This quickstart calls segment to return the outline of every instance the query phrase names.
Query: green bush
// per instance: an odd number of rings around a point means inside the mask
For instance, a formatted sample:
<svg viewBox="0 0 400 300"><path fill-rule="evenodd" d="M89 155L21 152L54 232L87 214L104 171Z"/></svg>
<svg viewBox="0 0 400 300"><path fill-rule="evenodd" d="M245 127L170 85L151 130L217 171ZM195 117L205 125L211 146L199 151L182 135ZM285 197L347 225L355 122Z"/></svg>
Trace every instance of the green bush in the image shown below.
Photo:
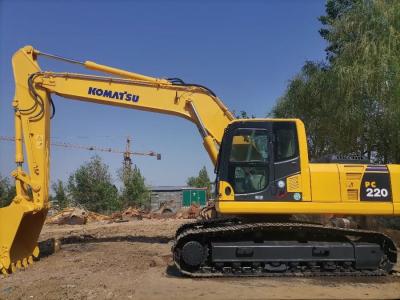
<svg viewBox="0 0 400 300"><path fill-rule="evenodd" d="M107 213L111 211L121 210L121 204L118 195L118 190L112 181L108 166L102 162L101 158L96 155L91 158L90 161L85 163L81 166L69 177L68 184L68 191L72 201L83 206L87 209L96 212Z"/></svg>
<svg viewBox="0 0 400 300"><path fill-rule="evenodd" d="M2 177L0 174L0 207L4 207L9 205L12 201L16 194L16 190L14 185L11 184L9 179L6 177Z"/></svg>

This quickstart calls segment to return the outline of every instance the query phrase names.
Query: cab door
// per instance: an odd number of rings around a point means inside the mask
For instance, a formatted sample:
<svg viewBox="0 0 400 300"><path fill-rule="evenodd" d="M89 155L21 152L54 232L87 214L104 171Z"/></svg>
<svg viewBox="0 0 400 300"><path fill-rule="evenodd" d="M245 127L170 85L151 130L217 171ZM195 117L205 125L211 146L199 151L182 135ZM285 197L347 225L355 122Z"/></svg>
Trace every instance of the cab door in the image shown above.
<svg viewBox="0 0 400 300"><path fill-rule="evenodd" d="M225 181L232 187L234 195L234 200L243 201L293 201L297 200L295 196L288 192L286 186L286 178L300 172L300 163L297 138L296 125L291 122L276 122L268 120L269 121L250 121L236 122L231 124L226 131L221 147L219 160L217 168L217 181Z"/></svg>
<svg viewBox="0 0 400 300"><path fill-rule="evenodd" d="M218 168L217 179L228 182L234 190L235 200L265 200L269 190L271 181L274 177L272 165L272 142L273 138L270 127L266 122L235 122L226 130L223 142L221 147Z"/></svg>

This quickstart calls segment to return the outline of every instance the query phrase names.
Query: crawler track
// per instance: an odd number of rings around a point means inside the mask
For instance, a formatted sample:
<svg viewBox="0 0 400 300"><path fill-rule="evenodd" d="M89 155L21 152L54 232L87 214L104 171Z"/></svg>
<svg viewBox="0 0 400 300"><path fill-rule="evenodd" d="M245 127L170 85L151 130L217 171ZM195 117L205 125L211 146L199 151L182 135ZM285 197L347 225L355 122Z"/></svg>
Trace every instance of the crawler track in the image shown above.
<svg viewBox="0 0 400 300"><path fill-rule="evenodd" d="M381 233L371 231L350 229L332 228L320 225L297 222L289 222L252 223L234 219L219 219L182 225L177 231L174 244L172 248L175 263L177 267L183 274L193 277L219 277L242 276L290 276L301 277L324 276L382 276L390 273L397 260L397 251L394 242L387 236ZM241 255L237 255L232 261L226 260L215 261L215 245L228 245L227 248L234 247L238 250L250 251L247 246L239 246L246 242L254 244L255 239L261 240L261 246L266 239L270 243L288 243L301 240L305 244L311 242L315 245L330 245L336 243L352 248L358 245L371 245L379 250L381 254L379 261L374 267L366 267L361 264L351 260L347 261L323 258L324 254L317 256L311 260L292 260L288 259L280 261L264 259L252 259L252 254L244 254L245 258L241 259ZM199 260L199 263L187 263L184 258L183 249L189 242L193 242L197 245L201 244L204 250L192 251L201 253L202 258L200 260L190 253L189 260L194 261ZM290 250L294 253L299 249ZM331 248L327 248L328 254Z"/></svg>

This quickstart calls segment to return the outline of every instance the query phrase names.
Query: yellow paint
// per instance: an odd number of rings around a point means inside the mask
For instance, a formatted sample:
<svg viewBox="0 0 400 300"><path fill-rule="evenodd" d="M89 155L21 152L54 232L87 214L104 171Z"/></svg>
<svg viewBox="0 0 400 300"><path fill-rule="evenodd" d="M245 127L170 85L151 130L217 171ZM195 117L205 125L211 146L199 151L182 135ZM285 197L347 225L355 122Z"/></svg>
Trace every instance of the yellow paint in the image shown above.
<svg viewBox="0 0 400 300"><path fill-rule="evenodd" d="M230 201L234 200L234 190L233 188L228 182L224 181L219 181L219 200L224 201ZM231 191L229 194L226 192L230 190Z"/></svg>
<svg viewBox="0 0 400 300"><path fill-rule="evenodd" d="M172 115L184 118L192 122L201 130L204 147L215 165L219 148L226 127L233 122L275 122L292 121L296 123L299 144L300 166L300 173L288 179L287 184L291 184L292 191L302 193L302 201L294 202L242 201L235 201L233 188L226 182L219 182L219 193L217 207L221 213L236 214L250 213L255 214L294 214L298 213L309 214L325 213L348 214L400 214L400 189L398 183L400 179L400 166L389 165L395 206L391 203L359 202L360 179L366 167L362 165L309 164L306 133L303 122L297 119L257 119L235 120L232 114L221 100L206 90L197 86L175 85L167 80L155 78L87 61L82 65L89 69L119 76L119 78L70 73L43 72L36 61L40 52L28 46L21 49L14 54L12 61L16 89L12 104L15 111L16 170L12 173L15 179L17 194L10 206L0 209L0 273L5 275L20 265L25 267L33 262L33 256L38 257L37 241L48 210L50 135L50 115L51 111L49 95L55 94L69 99ZM135 94L135 101L126 96ZM22 163L26 163L28 170L23 170ZM34 91L29 89L29 79ZM230 188L232 193L226 193ZM119 95L110 97L115 93Z"/></svg>
<svg viewBox="0 0 400 300"><path fill-rule="evenodd" d="M310 164L309 166L311 178L312 200L314 202L341 202L341 193L339 175L338 168L337 164Z"/></svg>
<svg viewBox="0 0 400 300"><path fill-rule="evenodd" d="M339 172L342 200L344 202L356 202L360 201L360 190L362 177L366 169L366 165L358 164L338 164L338 168Z"/></svg>
<svg viewBox="0 0 400 300"><path fill-rule="evenodd" d="M299 201L299 202L265 202L256 201L258 202L242 201L219 201L216 206L220 212L224 214L306 214L334 214L357 215L393 215L393 206L391 203L375 202L350 203L308 202Z"/></svg>
<svg viewBox="0 0 400 300"><path fill-rule="evenodd" d="M12 60L15 84L15 96L12 102L15 112L16 163L17 167L13 173L16 183L17 194L10 206L0 209L0 273L8 273L16 263L32 262L32 256L38 256L37 240L48 209L50 124L50 103L48 95L55 94L70 99L173 115L192 121L197 126L203 128L203 144L213 163L217 160L218 151L225 129L234 117L222 101L204 89L196 86L174 85L168 80L155 78L87 61L82 65L88 69L119 76L121 78L66 73L42 72L36 59L40 52L27 45L15 53ZM118 98L105 96L101 93L94 93L93 89L111 92L123 93ZM124 96L128 93L139 96L138 101L133 101ZM30 89L28 79L34 87L35 97ZM23 161L28 166L27 172L22 169ZM24 157L23 145L25 148L26 157ZM193 106L198 114L194 115Z"/></svg>
<svg viewBox="0 0 400 300"><path fill-rule="evenodd" d="M395 165L389 164L391 165L387 165L390 174L391 184L393 199L394 210L393 214L398 216L399 215L400 215L400 171L400 165Z"/></svg>
<svg viewBox="0 0 400 300"><path fill-rule="evenodd" d="M188 104L189 101L195 106L209 135L217 145L221 142L224 130L233 118L230 114L220 108L220 105L216 98L207 93L202 88L149 82L88 75L57 73L44 73L35 79L37 86L49 92L66 98L95 103L153 112L178 116L189 120L198 125L193 113ZM101 94L97 95L94 91L110 92L113 94L116 92L127 93L139 96L139 100L136 102L110 98L106 97ZM212 161L215 162L215 157L211 156Z"/></svg>
<svg viewBox="0 0 400 300"><path fill-rule="evenodd" d="M342 202L338 165L337 164L310 164L311 181L312 199L313 202Z"/></svg>
<svg viewBox="0 0 400 300"><path fill-rule="evenodd" d="M301 175L299 174L288 177L286 180L288 181L286 183L288 193L289 192L300 192L302 191L301 180Z"/></svg>
<svg viewBox="0 0 400 300"><path fill-rule="evenodd" d="M117 75L124 78L127 78L135 80L139 80L148 82L159 83L170 85L172 84L168 81L168 80L155 78L136 73L123 70L95 63L96 62L88 61L84 61L84 66L88 69L103 72L108 74L112 74Z"/></svg>
<svg viewBox="0 0 400 300"><path fill-rule="evenodd" d="M396 165L391 164L387 165L390 175L392 192L393 198L394 199L393 202L394 202L398 205L400 205L400 165ZM400 214L400 211L398 211L398 214ZM400 207L397 208L400 209Z"/></svg>
<svg viewBox="0 0 400 300"><path fill-rule="evenodd" d="M308 152L307 139L304 125L302 121L298 119L293 119L296 123L298 139L299 143L300 165L301 170L302 196L302 201L304 202L312 200L311 189L310 176L309 163ZM278 121L282 121L280 118Z"/></svg>

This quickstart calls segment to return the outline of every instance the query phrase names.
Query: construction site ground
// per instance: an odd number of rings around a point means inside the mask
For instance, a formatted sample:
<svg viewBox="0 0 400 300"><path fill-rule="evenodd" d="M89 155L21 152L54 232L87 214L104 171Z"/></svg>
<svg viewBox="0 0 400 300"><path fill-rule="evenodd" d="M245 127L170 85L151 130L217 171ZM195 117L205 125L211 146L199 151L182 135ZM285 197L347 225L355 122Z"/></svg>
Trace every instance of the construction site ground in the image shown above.
<svg viewBox="0 0 400 300"><path fill-rule="evenodd" d="M236 299L240 298L247 299L285 298L298 299L321 299L325 298L356 299L360 298L371 299L400 298L400 277L394 276L357 278L353 277L334 278L330 277L318 278L257 278L193 279L180 276L173 266L170 250L172 238L177 227L188 220L166 219L146 219L120 223L97 222L84 225L45 225L40 239L61 238L64 243L59 251L36 262L26 270L21 270L5 278L0 278L0 299ZM390 232L400 244L400 232Z"/></svg>

